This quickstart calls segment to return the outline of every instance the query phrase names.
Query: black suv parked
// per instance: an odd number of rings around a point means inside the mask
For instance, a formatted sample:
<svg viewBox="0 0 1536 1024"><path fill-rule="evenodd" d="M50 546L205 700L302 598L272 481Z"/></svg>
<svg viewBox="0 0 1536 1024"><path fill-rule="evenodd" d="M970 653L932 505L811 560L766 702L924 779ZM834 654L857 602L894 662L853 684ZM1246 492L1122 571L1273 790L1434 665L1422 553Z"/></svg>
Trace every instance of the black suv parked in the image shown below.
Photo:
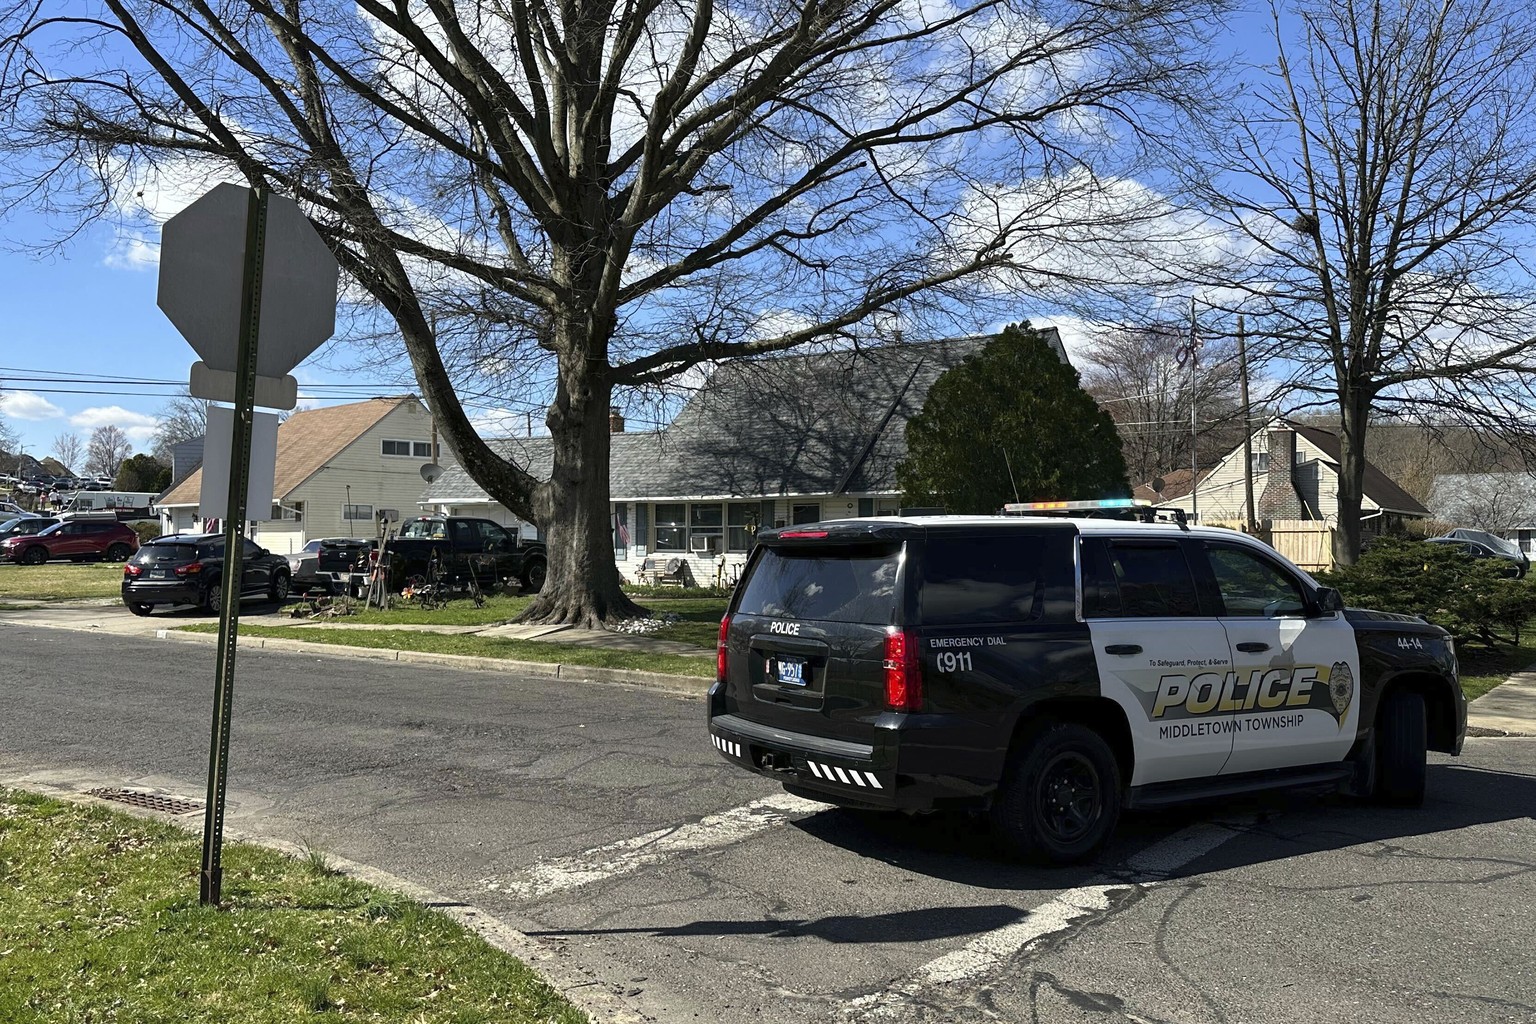
<svg viewBox="0 0 1536 1024"><path fill-rule="evenodd" d="M1328 787L1407 805L1423 800L1426 748L1459 754L1467 718L1449 634L1414 617L1343 609L1339 598L1265 545L1231 530L1086 519L941 516L928 518L870 518L763 530L720 628L717 681L710 690L708 716L714 746L726 759L804 796L851 807L916 810L962 805L987 810L1004 845L1027 859L1059 863L1089 857L1111 834L1121 810L1273 787Z"/></svg>
<svg viewBox="0 0 1536 1024"><path fill-rule="evenodd" d="M125 566L121 590L124 603L136 615L150 615L156 605L200 605L214 615L220 611L225 539L221 534L167 536L147 542ZM290 589L290 571L286 557L271 553L247 539L244 543L241 597L261 596L273 601L286 600Z"/></svg>

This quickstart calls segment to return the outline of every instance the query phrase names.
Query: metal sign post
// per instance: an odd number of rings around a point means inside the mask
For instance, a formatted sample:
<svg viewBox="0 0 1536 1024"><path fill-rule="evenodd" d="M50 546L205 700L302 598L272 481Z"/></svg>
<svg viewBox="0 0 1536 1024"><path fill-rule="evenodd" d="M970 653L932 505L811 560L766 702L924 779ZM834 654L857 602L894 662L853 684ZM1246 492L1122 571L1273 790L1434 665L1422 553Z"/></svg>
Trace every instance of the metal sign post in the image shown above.
<svg viewBox="0 0 1536 1024"><path fill-rule="evenodd" d="M229 489L224 526L224 568L220 585L221 599L208 779L200 883L200 904L217 906L221 901L222 866L221 861L234 676L248 496L261 300L261 291L268 192L264 187L250 191L245 243L245 262L241 292L241 319L236 361L235 410L230 457Z"/></svg>

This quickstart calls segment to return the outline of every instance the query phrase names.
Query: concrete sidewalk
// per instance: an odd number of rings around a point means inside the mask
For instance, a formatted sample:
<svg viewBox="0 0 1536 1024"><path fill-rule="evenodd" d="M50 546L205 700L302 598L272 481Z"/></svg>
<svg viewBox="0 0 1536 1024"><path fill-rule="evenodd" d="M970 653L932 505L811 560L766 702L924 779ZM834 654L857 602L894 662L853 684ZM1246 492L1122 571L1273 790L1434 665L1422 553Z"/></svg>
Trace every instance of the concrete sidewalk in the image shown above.
<svg viewBox="0 0 1536 1024"><path fill-rule="evenodd" d="M1469 705L1468 735L1536 736L1536 670L1517 673Z"/></svg>

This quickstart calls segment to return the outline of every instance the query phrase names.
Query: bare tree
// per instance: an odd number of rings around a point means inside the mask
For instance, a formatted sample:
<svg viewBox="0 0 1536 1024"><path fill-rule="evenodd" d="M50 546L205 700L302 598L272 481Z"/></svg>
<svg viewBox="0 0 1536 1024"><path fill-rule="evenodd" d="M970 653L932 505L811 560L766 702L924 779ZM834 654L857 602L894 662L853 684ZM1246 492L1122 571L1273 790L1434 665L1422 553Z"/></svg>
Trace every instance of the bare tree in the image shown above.
<svg viewBox="0 0 1536 1024"><path fill-rule="evenodd" d="M375 303L360 319L402 340L423 395L459 461L490 496L548 531L549 581L524 618L596 624L638 611L621 592L609 540L609 408L615 397L662 387L698 363L771 352L830 338L858 341L876 312L893 311L917 328L999 320L1005 295L1078 272L1061 264L1061 237L1103 234L1137 214L1106 215L1099 193L1140 169L1146 133L1203 82L1201 39L1227 0L990 0L952 7L881 1L780 0L728 10L710 1L615 4L610 0L328 5L295 0L99 0L65 16L30 1L9 6L0 98L13 165L11 199L92 215L113 212L160 175L229 176L295 196L306 208L358 289ZM542 405L555 456L548 481L502 459L476 435L460 399L487 370L509 371L517 387Z"/></svg>
<svg viewBox="0 0 1536 1024"><path fill-rule="evenodd" d="M71 473L76 472L83 450L83 442L79 435L73 432L65 432L55 436L53 443L53 454Z"/></svg>
<svg viewBox="0 0 1536 1024"><path fill-rule="evenodd" d="M1083 386L1115 421L1123 445L1128 473L1133 484L1142 484L1162 474L1191 467L1192 436L1201 468L1208 468L1242 442L1244 427L1240 397L1239 364L1234 343L1229 340L1210 340L1200 347L1192 370L1188 360L1189 327L1165 327L1118 329L1097 337L1084 351ZM1195 423L1191 423L1191 395L1193 399Z"/></svg>
<svg viewBox="0 0 1536 1024"><path fill-rule="evenodd" d="M1536 291L1529 273L1536 208L1536 84L1529 71L1536 30L1528 5L1502 2L1463 4L1439 0L1303 0L1284 9L1298 24L1283 24L1281 9L1272 5L1277 58L1270 77L1234 108L1232 119L1210 121L1209 153L1217 185L1203 187L1202 195L1243 241L1243 261L1224 259L1209 283L1235 288L1235 305L1258 315L1290 369L1286 384L1295 407L1336 409L1343 430L1336 558L1346 565L1358 556L1368 426L1373 417L1515 429L1530 415ZM1233 265L1250 267L1233 280Z"/></svg>
<svg viewBox="0 0 1536 1024"><path fill-rule="evenodd" d="M122 463L132 451L132 446L127 437L121 429L111 424L94 428L87 443L85 468L88 472L115 479Z"/></svg>
<svg viewBox="0 0 1536 1024"><path fill-rule="evenodd" d="M1525 470L1499 472L1443 475L1436 484L1434 514L1445 521L1457 526L1478 528L1498 534L1509 534L1521 528L1529 528L1536 519L1536 478Z"/></svg>
<svg viewBox="0 0 1536 1024"><path fill-rule="evenodd" d="M151 440L151 451L160 462L168 465L170 461L170 451L175 445L203 436L207 430L207 401L193 397L188 391L171 398L157 413L159 423Z"/></svg>

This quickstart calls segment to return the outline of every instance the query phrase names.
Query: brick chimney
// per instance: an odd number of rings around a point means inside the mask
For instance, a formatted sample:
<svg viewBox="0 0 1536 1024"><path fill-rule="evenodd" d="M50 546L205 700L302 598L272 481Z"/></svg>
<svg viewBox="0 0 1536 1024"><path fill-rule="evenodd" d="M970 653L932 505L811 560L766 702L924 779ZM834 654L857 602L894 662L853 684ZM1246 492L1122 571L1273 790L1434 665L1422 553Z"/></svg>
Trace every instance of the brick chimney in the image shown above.
<svg viewBox="0 0 1536 1024"><path fill-rule="evenodd" d="M1270 430L1268 437L1268 471L1263 490L1257 502L1257 513L1261 519L1302 519L1306 516L1294 479L1294 468L1296 461L1296 433L1287 425Z"/></svg>
<svg viewBox="0 0 1536 1024"><path fill-rule="evenodd" d="M609 419L610 431L611 435L625 432L625 420L619 408L611 406Z"/></svg>

